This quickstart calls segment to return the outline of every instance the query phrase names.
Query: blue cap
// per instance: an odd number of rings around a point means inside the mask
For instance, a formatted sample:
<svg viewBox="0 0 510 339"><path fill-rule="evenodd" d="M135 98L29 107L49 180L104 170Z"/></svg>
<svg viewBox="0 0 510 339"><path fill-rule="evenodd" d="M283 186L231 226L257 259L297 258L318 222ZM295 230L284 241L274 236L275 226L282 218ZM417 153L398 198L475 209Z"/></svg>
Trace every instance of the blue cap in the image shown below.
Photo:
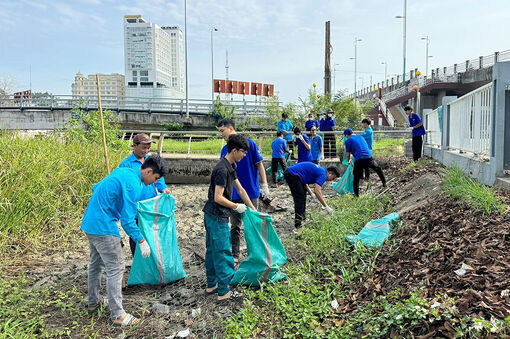
<svg viewBox="0 0 510 339"><path fill-rule="evenodd" d="M353 132L354 131L350 128L348 128L344 130L344 135L351 135Z"/></svg>

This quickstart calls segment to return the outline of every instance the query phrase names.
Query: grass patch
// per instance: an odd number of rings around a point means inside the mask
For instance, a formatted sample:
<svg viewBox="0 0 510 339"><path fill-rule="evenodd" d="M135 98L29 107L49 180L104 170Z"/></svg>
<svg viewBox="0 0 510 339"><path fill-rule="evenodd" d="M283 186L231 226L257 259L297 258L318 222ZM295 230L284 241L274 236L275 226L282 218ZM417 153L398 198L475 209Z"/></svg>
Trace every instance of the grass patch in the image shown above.
<svg viewBox="0 0 510 339"><path fill-rule="evenodd" d="M489 214L494 211L498 211L499 213L503 213L505 207L501 199L497 196L492 188L481 184L466 175L455 165L450 168L443 170L444 178L442 187L444 191L454 199L459 199L467 204L476 210Z"/></svg>
<svg viewBox="0 0 510 339"><path fill-rule="evenodd" d="M71 141L64 142L56 136L46 136L24 139L12 133L2 132L0 136L0 161L4 164L0 169L0 255L7 259L14 253L25 253L34 250L54 248L60 251L69 247L72 241L79 233L79 226L84 210L92 192L91 187L106 176L103 151L101 145L89 142ZM115 168L125 156L129 155L129 151L109 149L110 167ZM7 251L11 254L6 256Z"/></svg>
<svg viewBox="0 0 510 339"><path fill-rule="evenodd" d="M344 196L329 202L336 212L327 217L319 213L314 214L311 221L304 229L300 240L289 242L287 248L293 261L283 269L288 277L288 283L266 284L256 291L246 289L247 296L244 309L227 322L227 338L243 338L257 336L292 338L296 337L313 338L340 337L342 328L337 325L341 318L330 305L333 300L347 298L351 293L351 286L363 281L363 276L372 270L378 251L359 246L353 247L346 242L345 236L358 233L361 228L374 217L383 215L387 201L385 197L366 196L356 199L351 196Z"/></svg>

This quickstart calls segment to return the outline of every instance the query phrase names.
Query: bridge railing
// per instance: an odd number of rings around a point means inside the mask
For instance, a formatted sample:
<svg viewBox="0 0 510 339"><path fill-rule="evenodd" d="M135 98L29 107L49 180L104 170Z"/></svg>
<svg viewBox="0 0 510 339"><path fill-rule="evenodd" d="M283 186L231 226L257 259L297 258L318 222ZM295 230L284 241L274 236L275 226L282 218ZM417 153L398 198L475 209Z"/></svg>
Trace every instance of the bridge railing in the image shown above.
<svg viewBox="0 0 510 339"><path fill-rule="evenodd" d="M183 155L188 157L203 156L213 156L218 157L225 142L219 135L218 131L177 131L155 130L123 130L124 134L122 140L131 145L133 137L138 133L147 133L153 140L157 140L156 146L153 150L161 154L166 154ZM271 145L272 141L276 138L276 131L240 131L238 133L249 137L256 142L262 155L267 159L270 159L272 154ZM403 152L403 138L409 136L409 130L374 130L375 144L384 139L397 139L402 140L402 145L387 145L385 146L396 148L401 147ZM337 151L342 148L343 131L333 131L337 144ZM355 133L362 133L362 131L355 131ZM321 135L323 139L322 133L317 133Z"/></svg>
<svg viewBox="0 0 510 339"><path fill-rule="evenodd" d="M490 153L492 123L491 119L492 107L492 95L493 85L490 83L472 92L465 95L449 104L449 122L450 126L449 133L449 148L469 152L479 155L489 157Z"/></svg>
<svg viewBox="0 0 510 339"><path fill-rule="evenodd" d="M53 110L57 109L64 110L70 110L74 108L78 108L86 110L94 110L98 108L99 104L97 96L50 95L25 98L11 95L0 98L0 107L7 108L13 108L22 110L31 108ZM186 99L164 98L119 97L105 95L101 97L101 103L103 108L117 111L131 110L152 112L173 113L182 114L186 113ZM265 114L265 109L267 102L265 99L257 101L220 101L225 107L234 109L236 114L240 115L261 116ZM214 102L209 99L189 99L188 102L189 111L194 114L209 114L214 109Z"/></svg>

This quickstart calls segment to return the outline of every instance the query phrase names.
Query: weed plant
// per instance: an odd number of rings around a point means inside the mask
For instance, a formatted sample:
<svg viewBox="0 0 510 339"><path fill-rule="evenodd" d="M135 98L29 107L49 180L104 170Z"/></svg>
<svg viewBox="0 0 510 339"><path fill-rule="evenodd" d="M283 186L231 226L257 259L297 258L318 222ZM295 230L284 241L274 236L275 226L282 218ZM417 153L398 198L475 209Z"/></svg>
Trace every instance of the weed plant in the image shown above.
<svg viewBox="0 0 510 339"><path fill-rule="evenodd" d="M443 170L444 177L443 186L443 190L453 198L458 199L466 203L476 210L489 214L494 211L499 211L499 213L503 213L505 207L502 201L495 193L494 189L481 184L465 175L458 167L454 165L450 168Z"/></svg>
<svg viewBox="0 0 510 339"><path fill-rule="evenodd" d="M42 249L54 248L60 251L72 244L68 241L78 234L79 224L90 195L92 185L106 176L102 145L94 142L74 140L64 141L58 134L26 139L19 137L15 134L5 132L0 134L0 161L4 164L0 169L0 256L5 259L16 253L25 253ZM122 150L110 149L109 154L110 165L115 168L125 156L129 155L128 149ZM12 254L6 256L7 251Z"/></svg>

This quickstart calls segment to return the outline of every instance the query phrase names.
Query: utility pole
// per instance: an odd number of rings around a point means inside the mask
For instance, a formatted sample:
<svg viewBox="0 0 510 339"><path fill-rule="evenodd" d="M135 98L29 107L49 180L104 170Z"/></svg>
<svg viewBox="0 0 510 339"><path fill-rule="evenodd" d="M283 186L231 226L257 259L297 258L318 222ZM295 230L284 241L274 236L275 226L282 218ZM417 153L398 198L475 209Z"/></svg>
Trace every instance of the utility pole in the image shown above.
<svg viewBox="0 0 510 339"><path fill-rule="evenodd" d="M325 64L324 87L324 94L331 94L331 55L330 32L330 21L326 21L325 26Z"/></svg>
<svg viewBox="0 0 510 339"><path fill-rule="evenodd" d="M229 77L229 73L228 56L228 49L226 49L226 62L225 66L226 78L226 88L228 85ZM228 92L228 94L226 94L226 100L231 100L231 96Z"/></svg>

